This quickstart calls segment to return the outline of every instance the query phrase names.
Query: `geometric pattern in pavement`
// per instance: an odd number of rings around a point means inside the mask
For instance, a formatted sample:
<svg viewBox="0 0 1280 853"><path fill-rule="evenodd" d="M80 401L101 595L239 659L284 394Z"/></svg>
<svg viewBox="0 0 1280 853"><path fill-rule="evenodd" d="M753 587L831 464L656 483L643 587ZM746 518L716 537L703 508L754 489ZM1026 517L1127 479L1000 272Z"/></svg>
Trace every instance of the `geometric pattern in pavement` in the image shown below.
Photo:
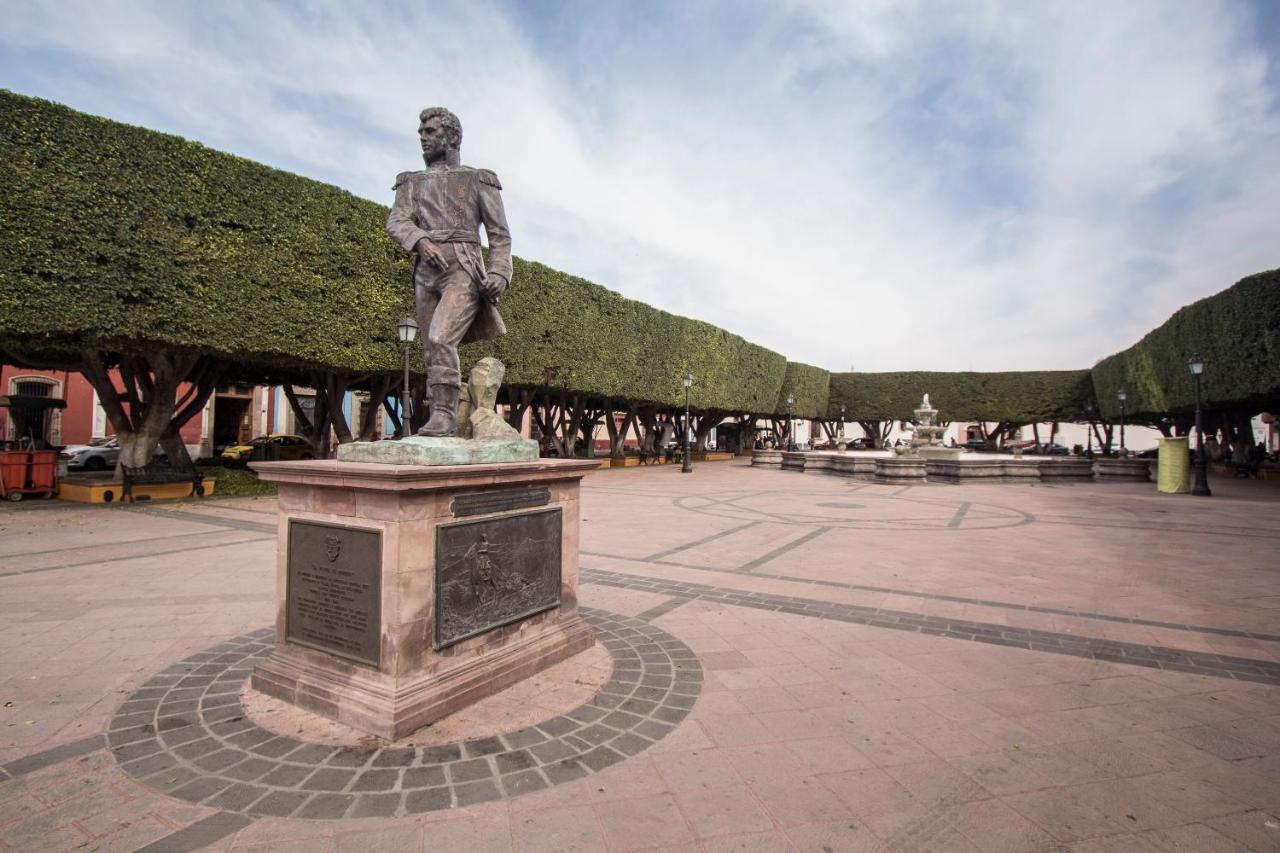
<svg viewBox="0 0 1280 853"><path fill-rule="evenodd" d="M820 492L773 491L763 492L730 492L682 496L672 501L675 506L686 511L727 519L801 525L815 525L851 529L912 530L936 530L989 529L1019 526L1036 522L1035 516L1015 508L958 499L920 496L919 489L913 489L911 496L864 491L865 485L851 485L847 499ZM911 515L901 516L901 503L910 503ZM957 492L940 489L937 491L952 494Z"/></svg>
<svg viewBox="0 0 1280 853"><path fill-rule="evenodd" d="M961 619L792 596L765 593L593 569L581 569L581 582L698 600L943 637L1139 666L1265 684L1280 685L1280 662L1149 645Z"/></svg>
<svg viewBox="0 0 1280 853"><path fill-rule="evenodd" d="M121 768L151 788L194 803L248 815L324 819L397 816L450 808L519 795L585 777L636 755L667 735L687 716L701 690L702 670L695 654L674 636L641 620L588 608L579 608L612 658L612 676L585 705L530 727L490 737L428 747L361 748L304 743L260 728L244 714L239 693L255 664L271 653L275 629L261 629L201 651L155 675L122 704L110 725L107 742Z"/></svg>

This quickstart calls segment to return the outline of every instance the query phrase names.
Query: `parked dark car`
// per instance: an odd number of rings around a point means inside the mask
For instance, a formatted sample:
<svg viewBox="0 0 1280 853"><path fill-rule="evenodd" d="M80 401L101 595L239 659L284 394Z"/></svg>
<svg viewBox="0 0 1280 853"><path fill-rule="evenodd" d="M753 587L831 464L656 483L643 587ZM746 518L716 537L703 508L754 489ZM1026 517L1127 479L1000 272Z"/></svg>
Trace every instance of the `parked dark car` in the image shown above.
<svg viewBox="0 0 1280 853"><path fill-rule="evenodd" d="M987 442L982 439L968 439L960 446L967 450L980 452L989 450Z"/></svg>

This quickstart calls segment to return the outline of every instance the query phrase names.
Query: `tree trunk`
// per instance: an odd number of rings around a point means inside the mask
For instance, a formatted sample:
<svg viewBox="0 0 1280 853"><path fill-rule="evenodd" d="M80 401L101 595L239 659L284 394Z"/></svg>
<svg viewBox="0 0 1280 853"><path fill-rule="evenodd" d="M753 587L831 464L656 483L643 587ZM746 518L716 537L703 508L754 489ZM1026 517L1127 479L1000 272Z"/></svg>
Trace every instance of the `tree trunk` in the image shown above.
<svg viewBox="0 0 1280 853"><path fill-rule="evenodd" d="M610 458L623 458L625 454L625 443L628 433L635 421L636 415L634 408L628 406L621 425L618 424L611 406L605 417L605 424L608 431L610 446Z"/></svg>
<svg viewBox="0 0 1280 853"><path fill-rule="evenodd" d="M728 416L718 413L710 413L699 416L696 423L694 447L699 451L707 451L705 445L711 432L726 420Z"/></svg>
<svg viewBox="0 0 1280 853"><path fill-rule="evenodd" d="M389 396L383 399L383 406L392 425L393 431L393 437L398 440L404 438L404 426L397 408L392 402L392 398Z"/></svg>
<svg viewBox="0 0 1280 853"><path fill-rule="evenodd" d="M984 439L989 449L996 449L999 441L999 446L1003 447L1003 438L1014 425L1010 422L1006 421L998 421L993 429L989 432L985 431L986 423L982 422L980 426L984 433Z"/></svg>
<svg viewBox="0 0 1280 853"><path fill-rule="evenodd" d="M292 383L286 382L281 386L293 412L297 431L308 439L314 450L317 458L323 459L328 457L328 436L329 428L326 397L319 389L315 389L315 407L311 416L302 407L295 388Z"/></svg>
<svg viewBox="0 0 1280 853"><path fill-rule="evenodd" d="M1091 424L1096 439L1100 450L1104 455L1110 455L1113 435L1113 426L1105 422L1099 423L1096 422Z"/></svg>
<svg viewBox="0 0 1280 853"><path fill-rule="evenodd" d="M189 470L194 466L180 436L180 428L202 410L226 366L205 356L176 353L164 350L150 350L121 358L116 365L124 390L117 389L111 376L109 358L99 351L82 354L79 370L96 391L107 418L112 425L121 449L115 474L120 475L123 467L141 467L150 462L156 448L162 443L172 466ZM189 386L180 400L177 394L179 386L185 382Z"/></svg>
<svg viewBox="0 0 1280 853"><path fill-rule="evenodd" d="M394 388L399 386L400 378L392 374L383 374L375 377L369 382L369 403L362 421L358 427L358 440L366 442L374 440L376 434L378 417Z"/></svg>

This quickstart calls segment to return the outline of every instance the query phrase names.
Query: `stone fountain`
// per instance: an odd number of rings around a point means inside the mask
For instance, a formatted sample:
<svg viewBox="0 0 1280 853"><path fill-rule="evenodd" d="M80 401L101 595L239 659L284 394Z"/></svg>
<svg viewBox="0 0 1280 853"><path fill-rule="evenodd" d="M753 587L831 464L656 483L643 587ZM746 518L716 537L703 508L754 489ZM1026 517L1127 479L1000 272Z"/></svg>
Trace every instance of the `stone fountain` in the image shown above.
<svg viewBox="0 0 1280 853"><path fill-rule="evenodd" d="M918 456L930 459L958 459L961 453L960 448L948 448L943 445L942 438L946 428L934 423L939 410L931 406L927 392L919 408L914 410L915 426L912 439L907 447L897 449L899 455Z"/></svg>

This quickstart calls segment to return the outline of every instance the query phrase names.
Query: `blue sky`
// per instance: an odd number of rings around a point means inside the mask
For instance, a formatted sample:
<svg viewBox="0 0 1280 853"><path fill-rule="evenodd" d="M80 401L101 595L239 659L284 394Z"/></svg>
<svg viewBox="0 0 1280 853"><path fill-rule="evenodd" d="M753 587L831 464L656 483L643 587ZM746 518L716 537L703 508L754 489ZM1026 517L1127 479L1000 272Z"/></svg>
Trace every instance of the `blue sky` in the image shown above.
<svg viewBox="0 0 1280 853"><path fill-rule="evenodd" d="M1280 261L1280 2L969 3L814 0L673 3L575 2L290 3L2 2L0 86L109 117L172 132L389 203L391 176L416 166L416 112L425 105L449 105L465 123L464 161L500 174L517 251L659 307L712 322L799 360L836 370L1081 368L1135 341L1179 307Z"/></svg>

